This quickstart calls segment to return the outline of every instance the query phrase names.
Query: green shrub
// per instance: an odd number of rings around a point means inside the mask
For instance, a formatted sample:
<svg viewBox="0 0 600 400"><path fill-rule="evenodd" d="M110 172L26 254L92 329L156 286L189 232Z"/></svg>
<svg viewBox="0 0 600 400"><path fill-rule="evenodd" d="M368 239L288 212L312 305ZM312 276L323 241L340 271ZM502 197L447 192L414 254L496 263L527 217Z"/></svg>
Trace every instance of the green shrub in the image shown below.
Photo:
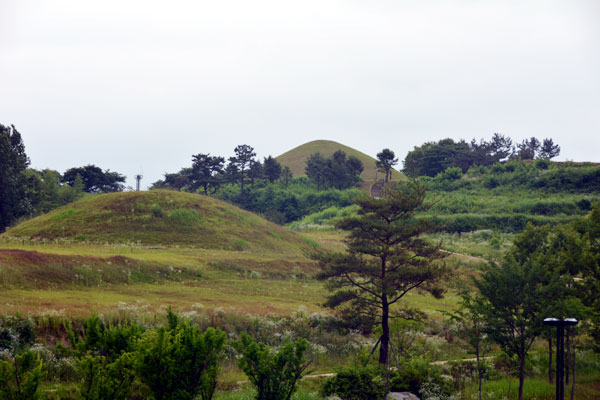
<svg viewBox="0 0 600 400"><path fill-rule="evenodd" d="M18 353L35 343L35 330L32 321L28 318L18 315L13 317L6 317L2 319L0 329L0 351L4 350L8 350L12 353Z"/></svg>
<svg viewBox="0 0 600 400"><path fill-rule="evenodd" d="M453 383L443 378L441 367L429 364L428 360L420 358L413 358L406 360L401 360L400 369L392 372L390 383L391 391L408 391L419 395L421 398L430 397L425 395L434 392L438 394L440 399L447 398L453 393Z"/></svg>
<svg viewBox="0 0 600 400"><path fill-rule="evenodd" d="M379 371L372 367L367 367L359 366L352 368L344 368L338 371L336 376L326 379L321 388L321 393L324 397L337 396L343 400L369 400L382 398L384 394L384 385Z"/></svg>
<svg viewBox="0 0 600 400"><path fill-rule="evenodd" d="M491 189L495 188L499 186L500 186L500 180L495 176L486 176L483 183L485 188Z"/></svg>
<svg viewBox="0 0 600 400"><path fill-rule="evenodd" d="M296 382L301 378L309 364L303 356L307 348L307 340L299 339L293 343L287 341L277 352L262 343L258 343L251 337L244 333L241 338L241 342L234 342L233 347L242 355L238 360L238 365L244 372L257 391L256 400L289 400L296 389Z"/></svg>
<svg viewBox="0 0 600 400"><path fill-rule="evenodd" d="M186 319L180 321L177 317L169 319L170 330L164 327L146 333L139 341L137 345L135 368L140 379L149 389L156 399L194 399L199 394L203 400L211 400L215 390L219 364L226 337L225 333L218 329L208 328L203 334Z"/></svg>
<svg viewBox="0 0 600 400"><path fill-rule="evenodd" d="M31 350L28 350L16 356L9 361L0 360L0 398L10 400L14 399L17 400L21 399L34 400L40 398L39 390L39 385L43 377L42 369L43 365L40 357L35 355Z"/></svg>
<svg viewBox="0 0 600 400"><path fill-rule="evenodd" d="M231 248L236 251L243 251L249 248L249 243L246 241L242 239L237 239L232 243Z"/></svg>
<svg viewBox="0 0 600 400"><path fill-rule="evenodd" d="M82 379L79 385L79 393L82 398L88 400L122 400L131 398L135 373L133 368L134 362L134 353L123 353L113 362L108 361L107 357L99 356L86 356L79 361L78 368Z"/></svg>
<svg viewBox="0 0 600 400"><path fill-rule="evenodd" d="M546 170L550 168L551 162L549 159L539 159L535 161L535 167L541 170Z"/></svg>
<svg viewBox="0 0 600 400"><path fill-rule="evenodd" d="M163 216L163 211L160 205L158 204L153 204L151 208L151 211L153 216L158 218L162 218Z"/></svg>
<svg viewBox="0 0 600 400"><path fill-rule="evenodd" d="M177 209L172 211L168 214L168 218L175 223L181 225L195 225L200 223L199 215L196 210L190 209Z"/></svg>

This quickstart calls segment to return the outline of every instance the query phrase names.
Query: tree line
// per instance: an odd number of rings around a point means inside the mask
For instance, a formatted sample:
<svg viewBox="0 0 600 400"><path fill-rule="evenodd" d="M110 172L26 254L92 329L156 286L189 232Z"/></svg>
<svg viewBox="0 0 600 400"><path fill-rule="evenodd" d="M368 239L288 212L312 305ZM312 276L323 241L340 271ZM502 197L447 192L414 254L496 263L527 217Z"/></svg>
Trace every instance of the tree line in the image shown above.
<svg viewBox="0 0 600 400"><path fill-rule="evenodd" d="M554 143L553 139L547 138L542 141L534 137L524 140L520 143L514 143L512 139L496 132L489 141L482 139L478 142L475 138L468 142L464 140L455 141L449 138L434 142L427 142L420 146L416 146L413 150L408 152L404 160L403 171L408 177L428 176L432 177L449 168L456 167L461 169L464 174L473 165L488 166L507 160L517 160L552 159L560 154L560 146Z"/></svg>
<svg viewBox="0 0 600 400"><path fill-rule="evenodd" d="M229 157L227 165L223 156L212 156L208 153L199 153L192 156L192 163L190 167L185 167L176 173L166 173L163 179L153 183L151 189L165 188L195 192L200 190L206 195L216 193L223 184L240 184L240 198L246 196L248 184L253 184L256 180L264 179L270 182L281 181L286 184L294 177L288 166L283 166L272 156L265 157L262 163L257 158L253 147L245 144L236 146L234 150L235 156Z"/></svg>
<svg viewBox="0 0 600 400"><path fill-rule="evenodd" d="M29 167L30 161L25 151L25 147L21 134L13 125L5 126L0 124L0 233L19 218L44 213L73 201L85 193L102 193L122 191L126 177L116 172L102 169L94 165L71 168L62 173L51 169L37 170Z"/></svg>

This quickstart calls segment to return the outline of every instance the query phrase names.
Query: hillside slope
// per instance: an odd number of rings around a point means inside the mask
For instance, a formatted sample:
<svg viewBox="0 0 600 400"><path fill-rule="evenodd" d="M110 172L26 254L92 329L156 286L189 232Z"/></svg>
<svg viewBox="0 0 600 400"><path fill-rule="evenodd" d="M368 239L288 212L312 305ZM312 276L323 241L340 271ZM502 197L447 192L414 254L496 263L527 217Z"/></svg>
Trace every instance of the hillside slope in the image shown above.
<svg viewBox="0 0 600 400"><path fill-rule="evenodd" d="M301 237L286 229L228 203L202 195L162 190L142 192L115 193L90 196L22 223L6 231L2 236L44 240L64 239L78 241L117 243L138 243L144 245L180 245L211 249L248 250L264 251L268 250L300 252L307 244Z"/></svg>
<svg viewBox="0 0 600 400"><path fill-rule="evenodd" d="M349 156L354 156L363 162L364 169L361 178L365 181L374 181L376 174L375 159L364 153L334 141L324 140L316 140L301 145L275 158L284 166L288 166L292 172L294 176L301 176L305 175L305 167L306 161L311 154L318 152L324 156L329 157L336 151L341 149ZM400 172L393 170L392 175L392 180L402 180L406 177ZM377 176L383 179L383 174L378 172Z"/></svg>

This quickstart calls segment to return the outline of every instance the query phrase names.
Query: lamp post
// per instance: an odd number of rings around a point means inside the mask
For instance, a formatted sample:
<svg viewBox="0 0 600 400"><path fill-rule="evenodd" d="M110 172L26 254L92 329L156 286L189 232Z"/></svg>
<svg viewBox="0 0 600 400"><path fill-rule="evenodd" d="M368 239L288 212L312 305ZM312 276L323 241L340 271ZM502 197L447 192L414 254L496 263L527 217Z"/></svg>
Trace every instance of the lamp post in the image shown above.
<svg viewBox="0 0 600 400"><path fill-rule="evenodd" d="M549 326L555 326L557 329L557 338L556 383L556 400L564 400L564 330L566 326L573 326L578 324L578 320L574 318L559 319L555 318L547 318L543 320L544 325Z"/></svg>

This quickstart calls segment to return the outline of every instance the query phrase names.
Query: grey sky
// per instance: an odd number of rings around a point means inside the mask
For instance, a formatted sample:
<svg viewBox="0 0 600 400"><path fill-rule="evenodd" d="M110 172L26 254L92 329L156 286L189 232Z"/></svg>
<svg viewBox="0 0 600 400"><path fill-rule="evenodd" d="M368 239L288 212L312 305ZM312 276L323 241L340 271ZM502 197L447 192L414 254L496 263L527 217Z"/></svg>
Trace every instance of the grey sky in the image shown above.
<svg viewBox="0 0 600 400"><path fill-rule="evenodd" d="M600 162L600 1L474 1L326 1L264 1L0 0L0 123L13 124L22 132L33 167L60 170L92 163L127 175L130 186L136 173L144 172L144 186L191 163L191 155L202 152L230 157L236 145L245 143L254 146L259 156L276 155L314 139L333 139L372 155L388 146L402 159L415 145L444 138L488 138L496 131L520 141L528 136L551 137L563 147L560 159Z"/></svg>

